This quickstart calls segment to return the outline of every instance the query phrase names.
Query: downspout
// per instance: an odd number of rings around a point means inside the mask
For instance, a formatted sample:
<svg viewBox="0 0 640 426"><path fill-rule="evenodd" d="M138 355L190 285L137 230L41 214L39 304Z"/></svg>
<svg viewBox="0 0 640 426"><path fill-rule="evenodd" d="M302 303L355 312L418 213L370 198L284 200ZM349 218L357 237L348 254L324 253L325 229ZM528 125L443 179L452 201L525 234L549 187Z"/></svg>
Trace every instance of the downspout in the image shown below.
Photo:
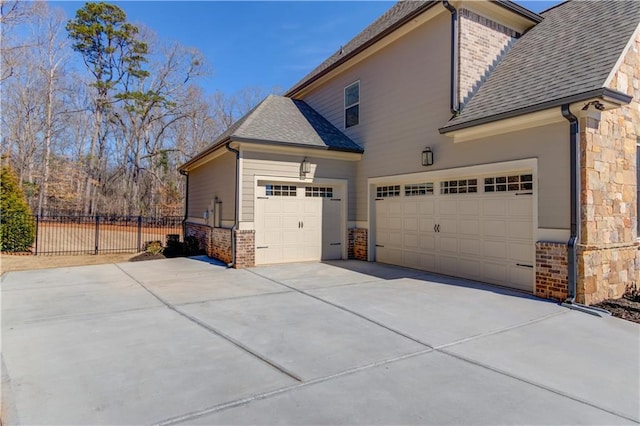
<svg viewBox="0 0 640 426"><path fill-rule="evenodd" d="M565 104L561 106L561 112L563 116L570 124L570 211L571 218L570 229L570 237L568 243L568 296L561 306L599 316L611 315L608 311L598 308L583 305L576 303L577 291L577 246L580 240L580 227L581 217L579 208L580 204L580 170L578 166L580 163L579 149L578 142L579 128L578 119L570 110L569 104Z"/></svg>
<svg viewBox="0 0 640 426"><path fill-rule="evenodd" d="M188 218L188 213L189 191L189 175L187 171L183 170L179 170L180 174L186 177L185 196L185 207L183 223L183 241L186 234L186 225Z"/></svg>
<svg viewBox="0 0 640 426"><path fill-rule="evenodd" d="M235 153L236 161L235 186L235 190L234 223L231 230L231 246L232 258L231 262L227 264L228 268L235 266L236 260L236 241L235 234L238 226L239 220L239 162L240 152L237 150L230 147L231 142L227 142L225 146L228 151Z"/></svg>
<svg viewBox="0 0 640 426"><path fill-rule="evenodd" d="M458 44L457 40L458 32L458 16L456 8L451 5L448 1L444 0L442 3L445 8L451 13L451 48L450 71L450 79L451 83L450 88L450 110L454 117L458 115L460 110L458 95Z"/></svg>

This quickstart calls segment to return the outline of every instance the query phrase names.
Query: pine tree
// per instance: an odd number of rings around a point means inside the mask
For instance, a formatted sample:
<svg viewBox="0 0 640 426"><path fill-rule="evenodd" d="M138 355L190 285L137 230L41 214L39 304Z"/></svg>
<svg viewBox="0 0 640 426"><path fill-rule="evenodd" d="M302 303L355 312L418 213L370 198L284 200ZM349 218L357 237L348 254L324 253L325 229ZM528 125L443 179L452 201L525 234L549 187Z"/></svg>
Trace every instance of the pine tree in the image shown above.
<svg viewBox="0 0 640 426"><path fill-rule="evenodd" d="M21 187L15 174L12 169L7 166L2 166L0 178L0 251L15 252L28 251L35 238L35 223Z"/></svg>

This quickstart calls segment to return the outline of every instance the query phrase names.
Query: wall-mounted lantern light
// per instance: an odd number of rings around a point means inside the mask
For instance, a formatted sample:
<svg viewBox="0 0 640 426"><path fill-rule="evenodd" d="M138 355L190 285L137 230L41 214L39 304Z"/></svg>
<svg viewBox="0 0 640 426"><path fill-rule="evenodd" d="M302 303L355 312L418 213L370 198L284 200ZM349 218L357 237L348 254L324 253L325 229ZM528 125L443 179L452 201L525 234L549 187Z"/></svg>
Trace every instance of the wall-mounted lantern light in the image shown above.
<svg viewBox="0 0 640 426"><path fill-rule="evenodd" d="M433 165L434 160L433 153L431 149L431 147L426 147L422 152L422 165L425 166L429 166Z"/></svg>
<svg viewBox="0 0 640 426"><path fill-rule="evenodd" d="M311 164L305 157L301 163L300 170L301 175L304 176L305 176L311 172Z"/></svg>

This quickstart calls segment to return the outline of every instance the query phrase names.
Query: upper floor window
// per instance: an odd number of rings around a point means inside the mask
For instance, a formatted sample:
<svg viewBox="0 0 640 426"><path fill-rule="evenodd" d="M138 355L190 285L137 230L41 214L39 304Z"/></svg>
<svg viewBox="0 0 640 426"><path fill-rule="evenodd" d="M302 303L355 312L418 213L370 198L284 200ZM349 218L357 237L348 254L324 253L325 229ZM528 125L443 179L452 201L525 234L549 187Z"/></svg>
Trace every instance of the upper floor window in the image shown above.
<svg viewBox="0 0 640 426"><path fill-rule="evenodd" d="M359 81L347 86L344 90L344 96L345 118L345 129L359 124Z"/></svg>

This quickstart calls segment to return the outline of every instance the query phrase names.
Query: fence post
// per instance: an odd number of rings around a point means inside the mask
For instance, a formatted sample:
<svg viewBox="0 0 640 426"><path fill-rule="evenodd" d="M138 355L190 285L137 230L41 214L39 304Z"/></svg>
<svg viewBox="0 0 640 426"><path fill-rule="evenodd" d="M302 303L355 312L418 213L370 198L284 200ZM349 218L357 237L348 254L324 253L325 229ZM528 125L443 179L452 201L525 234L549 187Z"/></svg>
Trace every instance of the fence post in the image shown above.
<svg viewBox="0 0 640 426"><path fill-rule="evenodd" d="M142 245L141 247L142 242L142 238L141 234L142 230L142 216L139 215L138 217L137 236L137 251L140 252L142 251Z"/></svg>
<svg viewBox="0 0 640 426"><path fill-rule="evenodd" d="M37 257L38 251L38 241L39 223L39 215L36 215L36 225L35 244L35 250L34 255L36 255Z"/></svg>
<svg viewBox="0 0 640 426"><path fill-rule="evenodd" d="M99 217L97 214L95 217L95 249L94 254L97 255L99 251Z"/></svg>

